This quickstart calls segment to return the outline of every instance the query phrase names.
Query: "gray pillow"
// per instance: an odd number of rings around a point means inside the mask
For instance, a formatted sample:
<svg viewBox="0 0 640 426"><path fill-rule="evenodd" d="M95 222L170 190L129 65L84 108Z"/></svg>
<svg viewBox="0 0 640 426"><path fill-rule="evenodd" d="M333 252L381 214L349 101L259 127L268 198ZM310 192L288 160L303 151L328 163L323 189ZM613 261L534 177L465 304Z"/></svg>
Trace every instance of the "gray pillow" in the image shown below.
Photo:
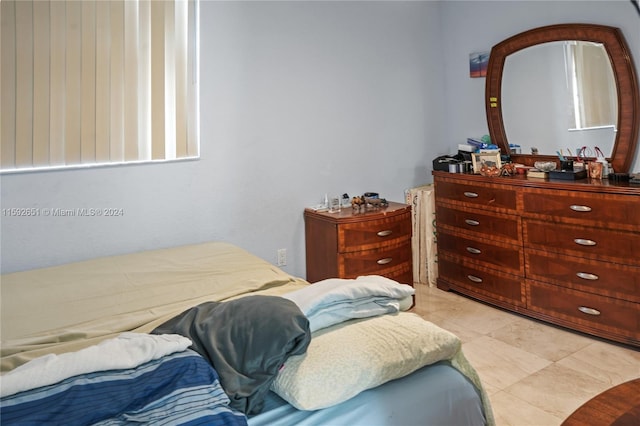
<svg viewBox="0 0 640 426"><path fill-rule="evenodd" d="M280 369L289 356L304 354L311 340L308 320L294 302L280 297L256 295L225 302L206 302L189 309L159 326L151 332L157 334L179 334L193 340L191 348L207 359L219 375L221 384L231 401L230 406L247 414L257 414L263 409L264 398Z"/></svg>

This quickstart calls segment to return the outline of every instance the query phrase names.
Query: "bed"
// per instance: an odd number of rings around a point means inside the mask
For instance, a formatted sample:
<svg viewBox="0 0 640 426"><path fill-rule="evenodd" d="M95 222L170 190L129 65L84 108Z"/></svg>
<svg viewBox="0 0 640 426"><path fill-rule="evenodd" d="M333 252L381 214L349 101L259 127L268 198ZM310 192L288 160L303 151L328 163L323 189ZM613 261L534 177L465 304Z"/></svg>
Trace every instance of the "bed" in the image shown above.
<svg viewBox="0 0 640 426"><path fill-rule="evenodd" d="M412 288L375 276L346 280L329 280L311 285L230 243L212 242L102 258L1 276L1 346L0 416L5 424L93 424L322 425L467 425L494 424L489 400L473 367L465 359L459 338L410 312Z"/></svg>

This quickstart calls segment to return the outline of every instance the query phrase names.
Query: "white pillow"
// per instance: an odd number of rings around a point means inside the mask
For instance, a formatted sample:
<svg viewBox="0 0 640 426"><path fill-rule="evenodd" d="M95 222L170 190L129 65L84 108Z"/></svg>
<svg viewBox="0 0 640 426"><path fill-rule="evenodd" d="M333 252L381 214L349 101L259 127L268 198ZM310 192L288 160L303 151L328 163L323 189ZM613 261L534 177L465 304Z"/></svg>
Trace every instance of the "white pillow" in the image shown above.
<svg viewBox="0 0 640 426"><path fill-rule="evenodd" d="M415 291L412 287L381 276L372 275L368 276L361 276L355 279L344 279L334 278L323 280L299 290L282 295L297 304L300 309L309 319L309 325L312 332L355 318L364 318L379 315L387 314L409 309L412 304Z"/></svg>
<svg viewBox="0 0 640 426"><path fill-rule="evenodd" d="M331 406L347 400L363 391L377 386L391 380L405 376L422 367L452 357L459 351L461 344L457 337L412 313L400 313L344 322L313 334L311 342L305 354L289 357L270 389L299 410L315 410Z"/></svg>

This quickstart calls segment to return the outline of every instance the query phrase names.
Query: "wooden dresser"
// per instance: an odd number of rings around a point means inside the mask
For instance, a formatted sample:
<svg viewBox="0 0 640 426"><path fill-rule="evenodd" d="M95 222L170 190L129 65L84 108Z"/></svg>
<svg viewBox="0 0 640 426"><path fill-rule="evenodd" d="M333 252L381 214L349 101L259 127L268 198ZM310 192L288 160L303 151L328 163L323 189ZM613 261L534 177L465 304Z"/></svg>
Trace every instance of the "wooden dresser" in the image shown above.
<svg viewBox="0 0 640 426"><path fill-rule="evenodd" d="M304 210L306 249L306 277L308 281L315 282L328 278L355 278L362 275L381 275L411 285L413 281L412 268L411 237L412 232L411 209L409 205L390 202L388 207L358 211L348 207L336 213L320 212L309 209Z"/></svg>
<svg viewBox="0 0 640 426"><path fill-rule="evenodd" d="M624 184L614 185L605 180L562 181L531 179L521 176L492 178L468 174L453 174L435 171L434 175L438 240L439 288L450 289L504 308L569 328L635 346L640 346L640 187Z"/></svg>

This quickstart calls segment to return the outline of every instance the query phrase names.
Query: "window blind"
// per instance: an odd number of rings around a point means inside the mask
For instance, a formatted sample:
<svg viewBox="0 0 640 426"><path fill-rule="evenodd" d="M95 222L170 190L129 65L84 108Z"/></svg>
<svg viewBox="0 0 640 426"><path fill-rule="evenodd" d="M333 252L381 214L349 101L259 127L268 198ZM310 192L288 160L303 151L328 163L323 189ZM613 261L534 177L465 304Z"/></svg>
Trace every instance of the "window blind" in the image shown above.
<svg viewBox="0 0 640 426"><path fill-rule="evenodd" d="M573 102L570 108L570 129L584 129L604 127L609 126L616 127L618 118L617 99L617 90L611 62L603 45L599 43L579 42L566 42L566 48L568 84L572 97Z"/></svg>
<svg viewBox="0 0 640 426"><path fill-rule="evenodd" d="M1 96L0 135L0 164L3 172L43 168L170 160L199 156L198 129L197 0L17 0L2 0L0 4L1 32L0 92Z"/></svg>

